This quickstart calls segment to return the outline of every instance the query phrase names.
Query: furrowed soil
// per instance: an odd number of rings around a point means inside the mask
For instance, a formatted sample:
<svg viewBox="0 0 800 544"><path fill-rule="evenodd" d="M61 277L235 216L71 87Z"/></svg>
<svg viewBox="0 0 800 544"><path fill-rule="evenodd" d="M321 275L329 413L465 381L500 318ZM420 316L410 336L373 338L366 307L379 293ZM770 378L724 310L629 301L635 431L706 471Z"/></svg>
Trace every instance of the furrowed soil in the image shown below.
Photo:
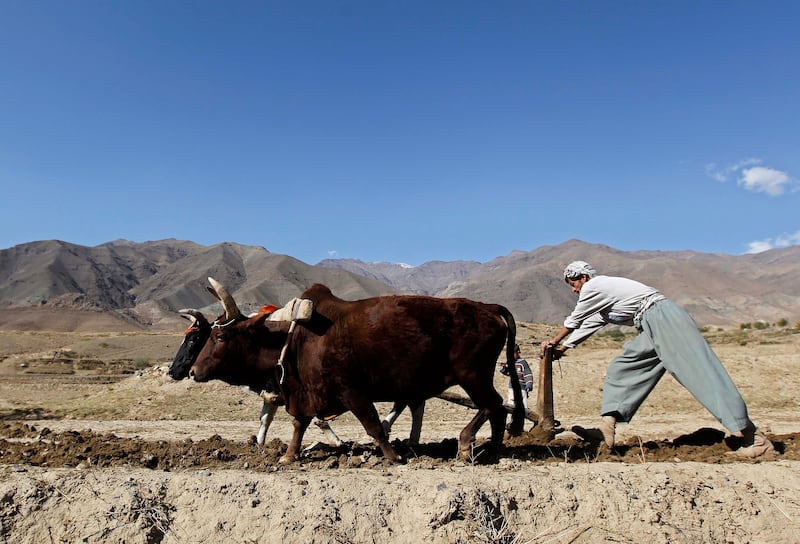
<svg viewBox="0 0 800 544"><path fill-rule="evenodd" d="M235 542L372 543L465 542L532 543L646 542L798 543L800 536L800 337L797 330L772 326L762 330L714 330L705 333L747 401L751 417L775 444L777 453L752 461L728 455L736 441L669 375L662 380L631 423L618 428L618 446L613 449L584 442L568 430L574 425L593 426L597 420L605 368L625 340L620 333L599 334L554 365L553 375L557 434L552 438L528 421L523 436L507 437L500 452L488 451L489 423L482 427L470 462L456 461L457 436L475 410L436 398L427 402L420 445L409 446L410 415L404 413L392 429L393 444L407 461L400 465L387 462L351 414L343 414L330 425L345 443L332 447L313 424L305 434L303 459L292 464L278 464L293 430L288 415L280 409L262 446L255 443L261 401L256 395L225 384L172 380L164 373L182 339L182 333L0 332L0 543L80 542L143 543ZM551 337L555 326L521 323L518 339L535 374L539 358L534 343ZM497 372L494 386L504 397L507 393L507 378ZM379 413L387 413L389 404L378 403Z"/></svg>

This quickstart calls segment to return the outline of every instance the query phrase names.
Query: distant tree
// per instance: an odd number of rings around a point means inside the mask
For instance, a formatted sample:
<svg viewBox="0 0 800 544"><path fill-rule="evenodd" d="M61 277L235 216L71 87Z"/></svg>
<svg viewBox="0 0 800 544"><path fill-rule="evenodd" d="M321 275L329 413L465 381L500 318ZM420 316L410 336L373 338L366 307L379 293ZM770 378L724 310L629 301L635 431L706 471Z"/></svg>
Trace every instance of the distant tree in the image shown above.
<svg viewBox="0 0 800 544"><path fill-rule="evenodd" d="M782 318L777 321L776 321L775 325L779 327L786 327L788 324L788 320L784 318Z"/></svg>

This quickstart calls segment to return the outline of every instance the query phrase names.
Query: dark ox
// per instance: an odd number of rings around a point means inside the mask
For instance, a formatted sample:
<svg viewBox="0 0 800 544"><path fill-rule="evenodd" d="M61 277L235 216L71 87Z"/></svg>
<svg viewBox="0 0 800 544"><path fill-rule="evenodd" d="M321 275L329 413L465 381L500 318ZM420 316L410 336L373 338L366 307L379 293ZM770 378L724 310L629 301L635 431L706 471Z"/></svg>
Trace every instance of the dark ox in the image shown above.
<svg viewBox="0 0 800 544"><path fill-rule="evenodd" d="M416 407L454 385L461 386L479 410L459 435L459 457L469 459L478 429L489 419L491 426L491 446L500 447L504 435L506 414L501 395L494 389L493 378L496 362L505 343L507 364L512 368L516 329L514 318L505 307L462 299L445 299L423 296L389 296L347 301L337 298L325 285L315 284L300 296L313 302L313 313L309 320L297 323L271 322L260 316L245 318L224 286L208 278L226 313L214 323L209 339L192 367L191 374L197 382L218 379L231 384L259 387L269 375L278 381L294 426L293 436L281 463L298 459L303 435L313 417L329 418L351 410L388 459L399 463L401 459L389 442L373 403L380 401L397 401ZM509 433L521 434L525 414L517 373L511 373L515 404Z"/></svg>
<svg viewBox="0 0 800 544"><path fill-rule="evenodd" d="M179 314L191 322L190 326L186 329L184 338L168 370L168 375L175 380L180 380L188 377L193 364L211 334L212 326L203 313L195 309L180 309ZM247 388L252 392L262 396L263 403L259 417L260 425L256 438L258 444L263 444L267 433L278 407L269 397L260 394L267 386L265 382L259 389ZM342 443L324 421L320 427L332 443L337 444Z"/></svg>
<svg viewBox="0 0 800 544"><path fill-rule="evenodd" d="M188 377L191 369L199 354L211 334L212 325L201 311L188 308L177 311L181 316L190 321L190 326L184 331L185 336L168 370L168 375L175 380L180 380ZM263 444L269 429L279 405L270 395L264 393L265 387L277 391L277 386L273 383L269 385L265 382L260 388L256 389L248 386L248 390L261 396L263 403L259 416L260 426L256 438L257 444ZM413 445L419 443L424 406L424 404L412 410L412 424L409 443ZM385 430L388 436L393 424L406 406L401 403L395 403L390 412L382 421ZM318 420L314 423L323 433L330 444L338 446L342 443L327 421ZM261 310L270 312L278 308L273 306L266 306Z"/></svg>
<svg viewBox="0 0 800 544"><path fill-rule="evenodd" d="M190 321L190 325L184 332L185 336L168 370L168 375L175 380L180 380L188 377L191 367L194 363L200 351L208 339L211 333L211 325L205 316L197 310L193 309L180 309L179 314Z"/></svg>

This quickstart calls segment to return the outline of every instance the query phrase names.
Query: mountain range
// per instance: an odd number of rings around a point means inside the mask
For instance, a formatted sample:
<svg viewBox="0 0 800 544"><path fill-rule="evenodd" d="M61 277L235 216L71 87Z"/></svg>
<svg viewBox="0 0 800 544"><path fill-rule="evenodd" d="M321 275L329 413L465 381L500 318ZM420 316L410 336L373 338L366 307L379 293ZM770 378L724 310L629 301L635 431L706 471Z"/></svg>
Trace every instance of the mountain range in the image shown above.
<svg viewBox="0 0 800 544"><path fill-rule="evenodd" d="M262 247L227 243L205 246L189 241L171 239L141 243L119 240L91 247L56 240L31 242L0 250L0 329L45 330L173 329L181 322L175 310L190 307L202 310L213 319L221 308L206 290L209 275L227 285L244 312L268 303L281 305L315 282L327 284L339 298L354 299L387 294L416 293L442 297L463 297L506 305L520 322L560 323L575 304L575 296L563 281L562 270L569 262L579 259L592 263L602 274L627 276L655 287L687 309L700 325L729 325L757 321L797 320L800 316L800 245L737 256L689 251L622 251L606 246L573 240L528 251L516 251L485 263L473 261L431 261L415 267L385 262L369 263L352 259L326 259L313 266L287 255L272 253Z"/></svg>

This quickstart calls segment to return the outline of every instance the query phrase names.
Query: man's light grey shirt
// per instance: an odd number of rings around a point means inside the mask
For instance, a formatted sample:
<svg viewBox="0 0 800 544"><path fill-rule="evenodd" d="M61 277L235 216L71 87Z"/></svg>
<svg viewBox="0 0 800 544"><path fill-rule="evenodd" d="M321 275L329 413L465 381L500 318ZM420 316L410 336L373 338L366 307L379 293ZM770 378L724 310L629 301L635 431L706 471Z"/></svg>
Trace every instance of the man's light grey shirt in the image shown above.
<svg viewBox="0 0 800 544"><path fill-rule="evenodd" d="M572 349L606 324L633 325L633 318L648 298L658 294L657 290L641 283L627 278L600 275L590 279L582 286L577 304L572 312L564 321L564 327L574 330L562 345Z"/></svg>

